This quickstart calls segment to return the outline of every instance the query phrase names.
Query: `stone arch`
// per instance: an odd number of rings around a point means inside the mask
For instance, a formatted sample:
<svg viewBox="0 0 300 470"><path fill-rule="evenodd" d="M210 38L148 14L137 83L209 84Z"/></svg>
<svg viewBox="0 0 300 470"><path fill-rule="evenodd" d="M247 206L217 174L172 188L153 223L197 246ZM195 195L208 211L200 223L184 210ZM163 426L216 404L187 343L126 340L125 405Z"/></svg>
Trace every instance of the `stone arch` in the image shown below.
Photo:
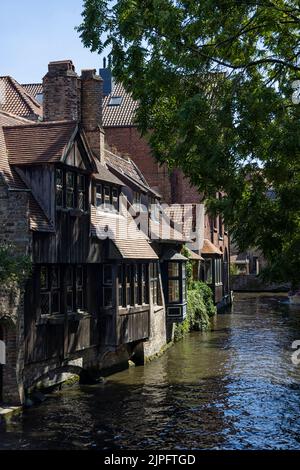
<svg viewBox="0 0 300 470"><path fill-rule="evenodd" d="M85 384L92 384L96 383L96 382L91 371L85 368L78 365L66 364L50 369L43 373L32 376L27 378L26 383L26 390L30 392L34 390L38 386L42 384L45 388L54 386L61 384L64 380L61 376L66 373L79 376L80 383Z"/></svg>

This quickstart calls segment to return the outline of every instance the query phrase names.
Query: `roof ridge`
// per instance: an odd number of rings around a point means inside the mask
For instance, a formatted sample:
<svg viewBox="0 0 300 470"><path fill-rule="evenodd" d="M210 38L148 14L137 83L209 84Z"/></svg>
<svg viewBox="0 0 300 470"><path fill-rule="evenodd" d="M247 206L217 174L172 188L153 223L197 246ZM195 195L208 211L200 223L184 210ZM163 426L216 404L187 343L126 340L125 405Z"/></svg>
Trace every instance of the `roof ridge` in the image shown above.
<svg viewBox="0 0 300 470"><path fill-rule="evenodd" d="M35 101L33 97L30 97L26 91L13 77L9 76L9 78L13 86L19 95L21 99L25 104L27 107L28 111L32 112L33 110L34 114L36 114L30 105L31 104L27 101L32 101L32 104L38 108L41 109L40 104Z"/></svg>
<svg viewBox="0 0 300 470"><path fill-rule="evenodd" d="M21 124L20 126L16 125L14 125L2 126L6 128L6 129L11 128L19 127L22 126L23 128L34 127L42 127L61 126L70 124L74 124L74 127L78 125L77 121L68 120L62 121L43 121L33 122L29 120L27 120L25 125ZM16 115L12 115L13 117ZM19 120L18 116L17 117Z"/></svg>
<svg viewBox="0 0 300 470"><path fill-rule="evenodd" d="M28 119L14 114L7 111L5 111L0 108L0 114L3 114L5 116L10 117L23 122L28 123L32 123L32 121Z"/></svg>

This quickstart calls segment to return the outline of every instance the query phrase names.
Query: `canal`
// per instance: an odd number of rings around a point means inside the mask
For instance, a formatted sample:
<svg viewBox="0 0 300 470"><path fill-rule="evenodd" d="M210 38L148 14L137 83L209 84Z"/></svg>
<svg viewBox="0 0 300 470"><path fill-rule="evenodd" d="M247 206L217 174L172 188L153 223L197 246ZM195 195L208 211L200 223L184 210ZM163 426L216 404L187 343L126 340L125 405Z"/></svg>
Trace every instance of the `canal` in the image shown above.
<svg viewBox="0 0 300 470"><path fill-rule="evenodd" d="M280 295L243 295L236 296L232 313L217 315L212 332L194 333L168 350L164 356L144 367L134 367L109 377L106 383L94 386L82 386L76 385L48 395L45 402L28 410L19 418L15 418L5 427L0 428L0 449L208 449L300 449L300 366L292 363L292 342L300 338L300 307L292 307L280 302Z"/></svg>

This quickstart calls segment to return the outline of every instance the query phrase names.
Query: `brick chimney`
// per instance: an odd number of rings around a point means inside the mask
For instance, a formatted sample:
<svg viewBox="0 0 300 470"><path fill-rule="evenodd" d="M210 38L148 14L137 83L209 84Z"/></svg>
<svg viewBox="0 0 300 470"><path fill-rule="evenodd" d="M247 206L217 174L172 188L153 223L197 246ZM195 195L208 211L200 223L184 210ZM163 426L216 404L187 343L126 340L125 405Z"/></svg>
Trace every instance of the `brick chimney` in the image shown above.
<svg viewBox="0 0 300 470"><path fill-rule="evenodd" d="M102 127L102 105L103 85L103 81L101 77L97 75L95 69L90 69L86 70L82 70L81 77L81 123L89 142L91 149L99 160L104 163L105 159L104 152L104 131Z"/></svg>
<svg viewBox="0 0 300 470"><path fill-rule="evenodd" d="M81 84L78 76L75 71L75 68L71 60L50 62L48 66L48 71L43 80L43 90L44 96L43 103L44 121L55 121L70 120L79 121L81 117L80 106L80 88Z"/></svg>

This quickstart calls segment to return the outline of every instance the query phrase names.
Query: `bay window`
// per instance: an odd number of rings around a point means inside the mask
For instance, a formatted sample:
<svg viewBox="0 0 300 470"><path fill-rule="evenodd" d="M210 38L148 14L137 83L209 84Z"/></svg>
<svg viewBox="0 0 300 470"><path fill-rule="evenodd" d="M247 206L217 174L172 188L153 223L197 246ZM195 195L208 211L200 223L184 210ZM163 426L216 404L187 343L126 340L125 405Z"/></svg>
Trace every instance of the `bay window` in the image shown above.
<svg viewBox="0 0 300 470"><path fill-rule="evenodd" d="M56 208L59 209L65 208L70 209L78 209L82 211L86 211L88 207L88 201L87 182L86 175L82 173L76 171L72 171L64 168L56 168L55 173L55 182L56 204Z"/></svg>
<svg viewBox="0 0 300 470"><path fill-rule="evenodd" d="M179 303L180 301L180 266L178 262L174 262L172 261L168 263L168 302L171 303Z"/></svg>
<svg viewBox="0 0 300 470"><path fill-rule="evenodd" d="M127 263L118 265L118 302L119 308L124 308L135 307L149 304L149 298L148 291L149 287L148 274L148 270L149 264L143 264Z"/></svg>

